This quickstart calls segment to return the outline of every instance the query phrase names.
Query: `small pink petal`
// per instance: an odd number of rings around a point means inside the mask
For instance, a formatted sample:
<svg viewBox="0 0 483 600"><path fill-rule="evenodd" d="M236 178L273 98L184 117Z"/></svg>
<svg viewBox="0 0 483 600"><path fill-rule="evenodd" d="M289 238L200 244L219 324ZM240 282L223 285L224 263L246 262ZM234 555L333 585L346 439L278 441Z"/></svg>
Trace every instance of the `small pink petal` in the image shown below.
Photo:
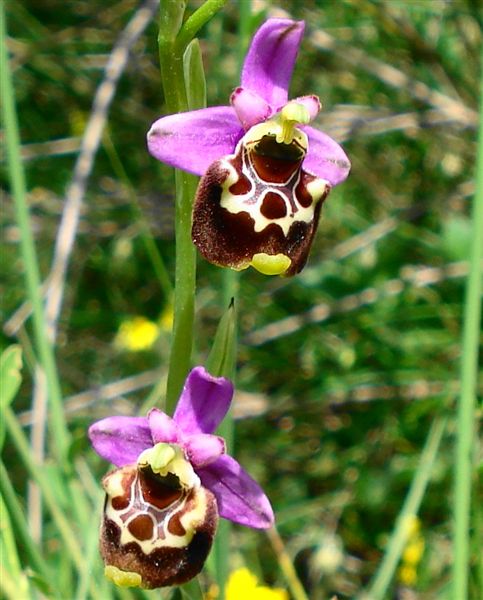
<svg viewBox="0 0 483 600"><path fill-rule="evenodd" d="M247 130L253 126L266 120L271 116L272 112L269 104L254 91L240 87L235 89L230 98L231 103L236 112L238 118L244 129Z"/></svg>
<svg viewBox="0 0 483 600"><path fill-rule="evenodd" d="M213 462L223 454L224 454L226 449L224 439L218 436L207 434L196 434L185 438L184 444L183 444L189 460L195 468L202 468Z"/></svg>
<svg viewBox="0 0 483 600"><path fill-rule="evenodd" d="M310 116L310 122L317 116L321 109L321 104L319 98L315 95L308 95L306 96L302 96L291 100L290 102L294 102L303 105L307 110Z"/></svg>
<svg viewBox="0 0 483 600"><path fill-rule="evenodd" d="M343 182L349 174L351 166L348 158L341 146L334 140L326 134L310 126L302 126L301 129L307 134L309 142L309 146L307 155L303 163L303 169L309 173L328 181L331 186L335 186Z"/></svg>
<svg viewBox="0 0 483 600"><path fill-rule="evenodd" d="M162 442L169 443L176 443L179 439L179 428L172 418L155 407L148 412L148 420L151 431L152 438L154 443Z"/></svg>

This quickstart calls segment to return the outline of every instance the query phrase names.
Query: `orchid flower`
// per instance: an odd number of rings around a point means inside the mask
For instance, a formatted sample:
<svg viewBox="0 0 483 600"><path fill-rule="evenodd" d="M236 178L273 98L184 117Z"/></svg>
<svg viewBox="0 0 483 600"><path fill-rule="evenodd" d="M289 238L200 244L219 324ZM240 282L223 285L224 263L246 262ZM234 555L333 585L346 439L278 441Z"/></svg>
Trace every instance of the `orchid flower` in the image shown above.
<svg viewBox="0 0 483 600"><path fill-rule="evenodd" d="M189 374L172 418L154 407L146 417L115 416L102 419L89 427L89 436L96 453L118 467L102 479L106 495L101 534L101 552L106 566L105 575L119 585L135 585L150 588L182 584L199 573L209 552L219 516L252 528L269 528L275 520L270 503L260 487L226 451L224 440L213 433L228 411L233 393L233 386L229 380L210 376L203 367L196 367Z"/></svg>
<svg viewBox="0 0 483 600"><path fill-rule="evenodd" d="M231 106L219 106L162 117L153 124L148 134L148 150L155 158L174 167L202 176L195 199L191 237L201 253L209 262L239 270L252 266L264 274L294 275L305 265L318 224L321 206L332 187L345 181L350 169L350 163L342 148L326 134L308 125L317 115L321 107L319 100L315 95L302 96L288 101L288 88L304 29L304 22L285 19L268 19L255 34L242 68L241 85L230 95Z"/></svg>

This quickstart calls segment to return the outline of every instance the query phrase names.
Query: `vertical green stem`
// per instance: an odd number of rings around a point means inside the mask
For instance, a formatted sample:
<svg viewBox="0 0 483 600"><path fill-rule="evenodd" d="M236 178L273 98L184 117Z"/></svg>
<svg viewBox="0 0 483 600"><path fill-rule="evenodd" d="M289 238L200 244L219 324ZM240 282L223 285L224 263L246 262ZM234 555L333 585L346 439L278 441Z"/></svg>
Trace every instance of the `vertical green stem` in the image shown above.
<svg viewBox="0 0 483 600"><path fill-rule="evenodd" d="M175 175L176 187L176 254L173 333L171 345L170 365L167 384L166 408L171 412L179 397L185 379L191 365L191 355L193 343L193 333L196 275L196 249L191 240L191 223L192 205L197 186L197 178L192 175L177 171Z"/></svg>
<svg viewBox="0 0 483 600"><path fill-rule="evenodd" d="M176 258L174 304L174 319L170 361L167 384L166 407L168 413L173 411L190 367L193 338L194 309L196 278L196 250L191 239L192 204L196 191L197 179L191 175L176 170L175 176L176 188ZM165 0L161 5L159 41L159 51L163 86L168 111L173 113L201 107L205 105L204 93L200 93L203 86L200 78L196 81L191 80L192 74L196 77L196 64L192 73L188 65L184 68L183 59L185 51L198 30L205 23L225 4L225 0L207 0L182 26L185 4L176 0ZM226 541L227 523L221 522L215 545L215 553L218 557L221 551L224 557L216 559L216 565L223 559L223 567L221 571L217 568L218 583L223 591L228 569L227 562L227 545L218 543L220 537ZM183 588L183 594L199 597L199 586L193 582L194 589ZM232 426L229 422L227 434L231 437ZM196 52L196 48L190 48L191 52ZM199 62L201 72L201 58Z"/></svg>
<svg viewBox="0 0 483 600"><path fill-rule="evenodd" d="M457 420L454 490L454 532L453 591L452 597L461 600L468 598L468 581L470 529L471 489L475 426L476 422L475 413L481 307L482 278L481 271L483 255L483 77L480 83L480 117L478 151L476 170L477 174L476 189L472 210L472 227L469 275L467 281L464 315L461 366L461 391L458 405ZM483 49L481 62L483 65Z"/></svg>
<svg viewBox="0 0 483 600"><path fill-rule="evenodd" d="M172 412L179 396L185 378L190 366L193 341L194 304L196 277L196 252L191 240L191 219L192 203L196 189L197 181L195 176L175 171L176 193L175 224L176 242L176 257L174 303L174 318L169 371L167 384L166 411ZM186 111L188 106L183 67L183 48L176 44L176 39L181 27L186 3L176 0L165 0L161 3L160 12L159 51L162 81L167 108L170 113Z"/></svg>
<svg viewBox="0 0 483 600"><path fill-rule="evenodd" d="M196 251L191 239L191 223L192 205L197 185L197 178L187 173L176 172L176 204L175 219L176 241L176 254L173 333L167 385L166 404L166 412L172 412L179 396L185 379L191 365L191 356L193 344L193 331L196 276ZM186 48L201 27L224 5L226 0L207 0L183 25L183 20L186 4L183 0L163 0L160 7L159 50L162 82L167 108L170 113L182 112L189 109L200 108L205 105L204 100L200 101L200 95L190 94L189 98L197 98L197 106L189 102L185 82L183 59Z"/></svg>
<svg viewBox="0 0 483 600"><path fill-rule="evenodd" d="M41 293L41 284L37 256L30 223L29 211L26 200L26 188L25 175L20 156L20 142L14 96L10 66L7 56L5 12L5 6L3 1L0 5L0 87L2 120L4 124L9 175L17 222L20 230L20 246L25 272L26 287L33 311L33 324L37 349L42 367L46 375L51 409L50 413L52 433L51 437L59 463L65 468L69 436L64 417L60 384L57 372L53 348L48 339Z"/></svg>

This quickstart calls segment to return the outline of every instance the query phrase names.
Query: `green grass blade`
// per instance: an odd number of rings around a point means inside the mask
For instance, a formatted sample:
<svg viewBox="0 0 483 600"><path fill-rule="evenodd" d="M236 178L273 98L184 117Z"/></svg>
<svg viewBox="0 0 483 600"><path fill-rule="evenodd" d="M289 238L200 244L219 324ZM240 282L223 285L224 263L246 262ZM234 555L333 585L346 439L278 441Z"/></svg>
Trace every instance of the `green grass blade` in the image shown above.
<svg viewBox="0 0 483 600"><path fill-rule="evenodd" d="M33 308L33 320L37 350L47 379L51 409L50 413L54 448L60 463L65 466L66 456L69 443L69 436L64 417L61 390L52 346L48 339L40 287L41 282L37 257L26 199L26 188L25 175L20 154L20 142L10 65L7 54L5 7L3 1L0 5L0 89L2 118L5 130L8 169L17 222L20 232L20 247L29 299Z"/></svg>
<svg viewBox="0 0 483 600"><path fill-rule="evenodd" d="M120 156L116 148L108 131L106 130L103 136L103 145L111 163L113 169L118 179L123 182L129 196L133 218L139 225L139 234L144 245L146 253L151 262L153 269L165 298L166 304L170 303L172 298L173 288L170 277L160 252L157 247L156 243L146 218L143 213L139 203L137 193L130 180Z"/></svg>
<svg viewBox="0 0 483 600"><path fill-rule="evenodd" d="M470 549L470 516L473 456L476 420L475 412L478 365L478 351L480 331L482 278L483 240L483 77L480 82L480 117L478 150L476 170L477 174L476 189L472 210L472 225L470 259L470 271L468 276L465 299L461 365L461 390L458 406L456 440L454 491L454 528L453 597L462 600L468 599L468 576Z"/></svg>
<svg viewBox="0 0 483 600"><path fill-rule="evenodd" d="M22 570L13 533L11 524L4 501L2 496L0 496L0 513L2 517L2 526L0 530L0 555L2 558L1 563L2 571L5 569L5 573L2 572L2 580L8 574L8 583L6 591L7 595L12 598L19 597L26 598L30 597L29 584L25 575ZM11 595L16 589L16 594Z"/></svg>
<svg viewBox="0 0 483 600"><path fill-rule="evenodd" d="M9 514L16 532L16 536L24 551L28 556L32 569L37 571L47 582L50 578L50 571L41 554L37 546L30 535L29 529L25 514L20 504L16 493L12 485L3 461L0 461L0 490L5 504L5 508Z"/></svg>
<svg viewBox="0 0 483 600"><path fill-rule="evenodd" d="M8 432L12 441L13 442L22 461L29 472L31 477L39 485L47 509L50 512L65 546L66 554L81 571L84 559L78 539L69 519L60 506L52 485L42 468L36 464L30 452L30 448L27 440L12 410L8 408L4 414Z"/></svg>
<svg viewBox="0 0 483 600"><path fill-rule="evenodd" d="M411 519L417 514L430 479L434 463L446 425L446 418L437 418L433 423L427 437L425 445L421 455L419 465L413 479L409 490L396 522L394 530L389 540L385 554L380 566L369 588L367 595L360 596L372 600L383 600L386 596L390 584L409 535Z"/></svg>
<svg viewBox="0 0 483 600"><path fill-rule="evenodd" d="M18 391L22 380L21 372L22 364L22 351L19 345L14 344L6 348L0 357L0 410L2 414L6 407L10 405ZM0 419L0 451L3 447L5 436L5 425L4 421Z"/></svg>

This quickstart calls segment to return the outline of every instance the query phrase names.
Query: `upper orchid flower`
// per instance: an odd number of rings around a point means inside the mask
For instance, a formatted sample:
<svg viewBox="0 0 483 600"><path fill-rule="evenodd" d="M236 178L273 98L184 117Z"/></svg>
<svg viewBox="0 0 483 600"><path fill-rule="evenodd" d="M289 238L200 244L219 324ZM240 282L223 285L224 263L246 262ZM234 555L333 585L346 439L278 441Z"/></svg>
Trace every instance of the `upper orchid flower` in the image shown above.
<svg viewBox="0 0 483 600"><path fill-rule="evenodd" d="M196 575L201 569L210 549L219 516L255 528L268 528L274 523L273 511L267 498L260 487L243 469L235 459L226 454L224 440L213 433L230 407L233 389L229 380L210 376L202 367L197 367L189 374L172 418L154 407L146 417L115 416L100 420L90 427L89 436L95 451L119 468L105 476L103 483L106 495L101 535L101 553L106 564L106 575L119 585L137 585L147 588L153 588L184 583Z"/></svg>
<svg viewBox="0 0 483 600"><path fill-rule="evenodd" d="M193 240L204 257L215 264L240 270L252 265L263 273L293 275L304 267L317 226L321 205L332 187L344 181L350 171L350 163L342 148L326 134L307 125L320 111L320 100L314 95L302 96L288 102L288 88L304 29L304 22L284 19L268 19L255 34L243 66L240 85L231 96L231 106L219 106L163 117L153 124L148 134L148 149L154 157L177 168L202 176L195 200L192 234Z"/></svg>

